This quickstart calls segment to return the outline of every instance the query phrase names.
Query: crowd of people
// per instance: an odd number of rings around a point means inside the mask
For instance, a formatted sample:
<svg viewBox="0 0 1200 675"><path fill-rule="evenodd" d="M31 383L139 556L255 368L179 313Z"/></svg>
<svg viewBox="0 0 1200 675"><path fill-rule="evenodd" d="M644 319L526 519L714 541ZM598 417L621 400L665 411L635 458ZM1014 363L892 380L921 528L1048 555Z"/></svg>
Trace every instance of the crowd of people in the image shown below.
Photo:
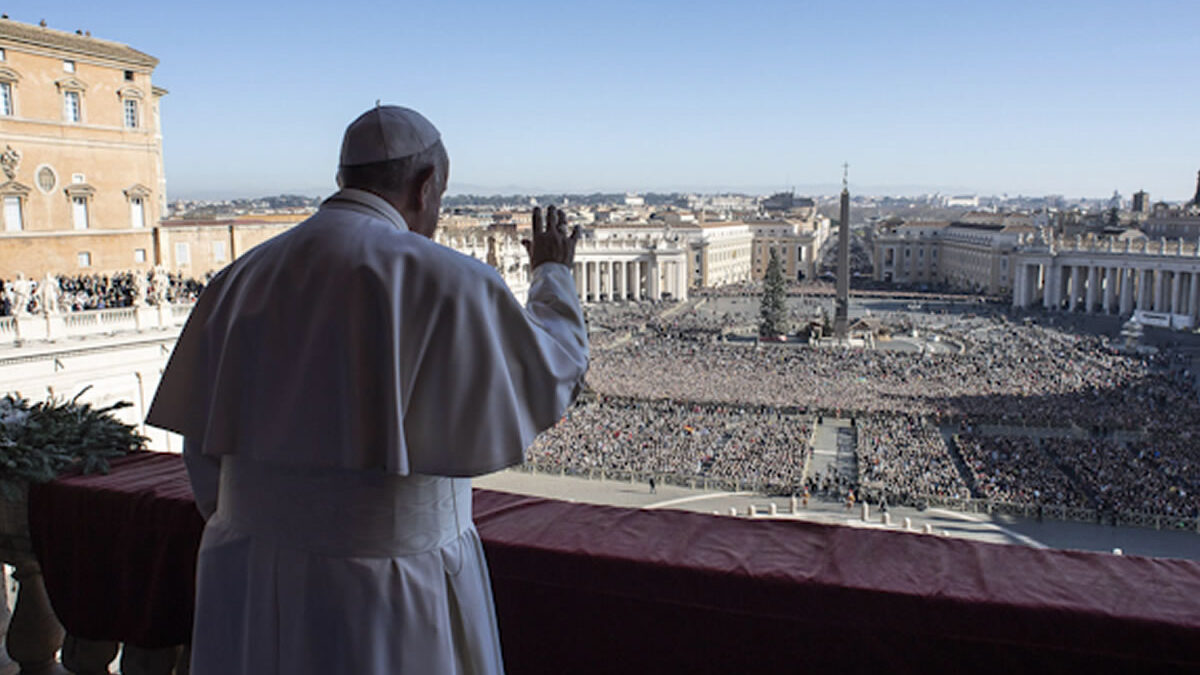
<svg viewBox="0 0 1200 675"><path fill-rule="evenodd" d="M1122 354L1096 337L1004 323L987 332L946 328L944 335L965 345L963 353L914 353L901 351L850 349L815 349L691 339L648 331L593 360L588 382L599 391L618 396L804 407L827 411L885 412L900 411L929 415L939 423L961 419L1019 425L1158 430L1176 428L1179 419L1162 411L1200 412L1194 391L1164 374L1152 358ZM961 319L965 325L986 319Z"/></svg>
<svg viewBox="0 0 1200 675"><path fill-rule="evenodd" d="M806 487L844 492L852 488L899 502L920 503L923 497L980 498L1016 503L1086 508L1115 517L1136 512L1193 518L1200 514L1200 409L1189 364L1175 356L1131 353L1104 337L1014 320L996 311L948 316L917 312L878 315L897 335L934 334L949 347L945 352L814 348L732 340L727 333L752 321L756 307L695 301L669 312L648 304L588 311L594 329L624 337L594 352L587 383L594 392L622 403L577 411L594 426L590 433L570 423L547 437L543 459L567 462L563 448L570 448L572 466L604 466L643 473L704 472L696 457L716 456L723 445L704 435L675 438L667 421L704 429L680 420L679 411L722 409L794 409L806 415L831 414L858 417L858 481L853 486L838 476L810 476ZM790 457L786 437L772 436L768 420L754 423L752 436L764 444L760 457ZM637 420L637 445L606 437L602 431L621 426L626 418ZM746 479L796 476L768 469L760 462L747 465ZM956 448L948 445L942 430L967 429ZM984 424L1009 429L1005 435L970 431ZM1063 431L1039 440L1037 431ZM725 476L736 462L718 466ZM666 447L665 457L647 451Z"/></svg>
<svg viewBox="0 0 1200 675"><path fill-rule="evenodd" d="M43 303L53 302L53 312L73 312L128 307L140 304L154 305L162 298L173 304L187 304L195 301L203 290L209 278L199 279L161 270L84 275L54 275L38 280L26 280L19 278L0 280L0 316L17 315L17 304L24 304L26 314L42 314L46 308ZM57 284L49 294L41 286L52 280Z"/></svg>
<svg viewBox="0 0 1200 675"><path fill-rule="evenodd" d="M1055 465L1051 458L1040 446L1048 441L1043 439L1018 436L984 436L966 434L958 436L958 446L978 490L984 498L1002 502L1073 507L1085 507L1091 505L1085 492ZM1065 439L1053 439L1052 443L1060 443Z"/></svg>
<svg viewBox="0 0 1200 675"><path fill-rule="evenodd" d="M931 496L959 499L972 497L968 486L956 465L942 433L927 417L903 415L889 416L878 415L861 419L857 424L857 467L860 489L888 499L895 503L916 504Z"/></svg>
<svg viewBox="0 0 1200 675"><path fill-rule="evenodd" d="M584 474L594 471L675 478L712 478L731 485L741 481L767 491L791 493L801 484L803 470L810 453L811 420L788 411L752 406L700 404L674 401L601 397L575 404L560 423L539 437L527 453L527 462L542 470Z"/></svg>

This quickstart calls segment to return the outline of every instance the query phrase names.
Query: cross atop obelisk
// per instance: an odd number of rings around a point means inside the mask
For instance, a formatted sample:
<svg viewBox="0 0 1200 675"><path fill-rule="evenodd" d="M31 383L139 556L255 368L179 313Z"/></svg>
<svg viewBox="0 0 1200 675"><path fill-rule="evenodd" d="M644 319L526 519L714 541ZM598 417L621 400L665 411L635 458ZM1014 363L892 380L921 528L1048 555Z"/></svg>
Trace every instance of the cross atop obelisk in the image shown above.
<svg viewBox="0 0 1200 675"><path fill-rule="evenodd" d="M834 331L835 340L843 343L848 337L848 300L850 284L849 246L850 218L849 212L848 163L843 163L843 189L841 193L838 241L837 268Z"/></svg>

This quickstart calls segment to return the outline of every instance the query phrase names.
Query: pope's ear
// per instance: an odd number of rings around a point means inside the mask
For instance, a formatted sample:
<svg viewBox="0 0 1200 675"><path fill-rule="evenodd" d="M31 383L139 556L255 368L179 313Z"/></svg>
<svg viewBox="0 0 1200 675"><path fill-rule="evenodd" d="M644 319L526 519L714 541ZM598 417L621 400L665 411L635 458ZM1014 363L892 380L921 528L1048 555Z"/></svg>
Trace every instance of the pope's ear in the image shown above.
<svg viewBox="0 0 1200 675"><path fill-rule="evenodd" d="M418 172L414 181L418 188L414 193L415 205L418 211L423 211L431 201L435 199L439 196L437 183L436 168L432 165Z"/></svg>

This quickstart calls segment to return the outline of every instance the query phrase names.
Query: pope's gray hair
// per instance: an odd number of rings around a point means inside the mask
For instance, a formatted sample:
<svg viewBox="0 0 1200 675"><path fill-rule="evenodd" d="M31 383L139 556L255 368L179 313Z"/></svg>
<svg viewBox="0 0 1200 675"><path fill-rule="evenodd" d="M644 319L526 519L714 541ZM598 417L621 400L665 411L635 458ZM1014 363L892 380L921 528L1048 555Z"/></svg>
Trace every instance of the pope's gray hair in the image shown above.
<svg viewBox="0 0 1200 675"><path fill-rule="evenodd" d="M435 171L444 171L448 163L448 155L440 139L428 148L418 153L406 157L353 166L339 166L337 176L338 187L362 189L378 193L405 193L427 171L431 168Z"/></svg>

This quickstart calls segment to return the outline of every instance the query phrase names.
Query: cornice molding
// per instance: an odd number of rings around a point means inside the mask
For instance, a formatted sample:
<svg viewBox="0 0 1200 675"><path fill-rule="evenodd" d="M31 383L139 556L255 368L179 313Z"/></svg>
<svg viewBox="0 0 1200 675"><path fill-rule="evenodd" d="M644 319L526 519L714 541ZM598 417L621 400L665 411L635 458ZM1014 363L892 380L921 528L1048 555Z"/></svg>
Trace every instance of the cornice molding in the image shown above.
<svg viewBox="0 0 1200 675"><path fill-rule="evenodd" d="M125 99L135 99L142 100L145 96L141 89L131 85L127 85L117 90L118 97Z"/></svg>
<svg viewBox="0 0 1200 675"><path fill-rule="evenodd" d="M9 196L15 195L23 197L30 193L32 189L14 180L10 180L0 185L0 195Z"/></svg>
<svg viewBox="0 0 1200 675"><path fill-rule="evenodd" d="M123 192L127 199L137 198L148 199L152 193L149 188L142 184L138 183L126 188Z"/></svg>
<svg viewBox="0 0 1200 675"><path fill-rule="evenodd" d="M69 76L56 81L55 84L60 92L69 91L77 91L85 94L88 87L86 83L78 78L73 76Z"/></svg>
<svg viewBox="0 0 1200 675"><path fill-rule="evenodd" d="M88 183L74 183L64 187L64 191L68 197L91 197L96 193L96 189Z"/></svg>

